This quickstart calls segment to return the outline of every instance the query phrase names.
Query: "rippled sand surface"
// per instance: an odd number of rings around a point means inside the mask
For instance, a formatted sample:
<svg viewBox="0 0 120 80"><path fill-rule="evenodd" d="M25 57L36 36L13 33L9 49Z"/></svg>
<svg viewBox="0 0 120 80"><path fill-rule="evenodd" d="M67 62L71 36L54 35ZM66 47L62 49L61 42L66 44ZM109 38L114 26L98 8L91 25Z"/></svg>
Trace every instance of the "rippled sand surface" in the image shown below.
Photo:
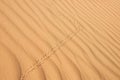
<svg viewBox="0 0 120 80"><path fill-rule="evenodd" d="M0 80L120 80L120 0L0 0Z"/></svg>

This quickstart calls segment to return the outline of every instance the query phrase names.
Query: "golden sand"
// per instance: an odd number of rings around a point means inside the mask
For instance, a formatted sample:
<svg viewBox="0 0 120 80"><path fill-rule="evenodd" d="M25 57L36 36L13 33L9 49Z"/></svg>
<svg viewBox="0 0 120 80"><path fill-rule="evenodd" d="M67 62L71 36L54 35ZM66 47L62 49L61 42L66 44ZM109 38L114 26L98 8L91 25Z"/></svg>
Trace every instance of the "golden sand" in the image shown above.
<svg viewBox="0 0 120 80"><path fill-rule="evenodd" d="M0 0L0 80L120 80L120 0Z"/></svg>

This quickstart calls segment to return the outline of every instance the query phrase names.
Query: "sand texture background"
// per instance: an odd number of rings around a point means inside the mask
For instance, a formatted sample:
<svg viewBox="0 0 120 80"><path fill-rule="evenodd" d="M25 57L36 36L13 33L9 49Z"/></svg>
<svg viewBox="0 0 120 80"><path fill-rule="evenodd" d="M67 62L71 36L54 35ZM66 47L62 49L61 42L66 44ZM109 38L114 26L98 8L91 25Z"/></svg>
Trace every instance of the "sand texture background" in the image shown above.
<svg viewBox="0 0 120 80"><path fill-rule="evenodd" d="M120 0L0 0L0 80L120 80Z"/></svg>

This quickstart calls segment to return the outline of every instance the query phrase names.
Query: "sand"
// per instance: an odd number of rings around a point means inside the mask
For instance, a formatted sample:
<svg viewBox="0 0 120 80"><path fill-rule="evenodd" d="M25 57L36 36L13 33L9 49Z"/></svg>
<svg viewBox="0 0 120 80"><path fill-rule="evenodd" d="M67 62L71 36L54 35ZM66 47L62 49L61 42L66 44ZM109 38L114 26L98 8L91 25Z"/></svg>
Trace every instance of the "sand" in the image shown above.
<svg viewBox="0 0 120 80"><path fill-rule="evenodd" d="M0 80L120 80L120 0L0 0Z"/></svg>

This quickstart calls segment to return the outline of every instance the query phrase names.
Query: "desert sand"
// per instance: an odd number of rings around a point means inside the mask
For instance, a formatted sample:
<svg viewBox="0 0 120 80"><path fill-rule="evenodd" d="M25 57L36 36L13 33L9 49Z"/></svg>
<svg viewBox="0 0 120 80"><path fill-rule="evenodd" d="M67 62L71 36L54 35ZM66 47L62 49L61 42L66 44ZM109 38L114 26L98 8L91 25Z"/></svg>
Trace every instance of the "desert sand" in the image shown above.
<svg viewBox="0 0 120 80"><path fill-rule="evenodd" d="M120 0L0 0L0 80L120 80Z"/></svg>

